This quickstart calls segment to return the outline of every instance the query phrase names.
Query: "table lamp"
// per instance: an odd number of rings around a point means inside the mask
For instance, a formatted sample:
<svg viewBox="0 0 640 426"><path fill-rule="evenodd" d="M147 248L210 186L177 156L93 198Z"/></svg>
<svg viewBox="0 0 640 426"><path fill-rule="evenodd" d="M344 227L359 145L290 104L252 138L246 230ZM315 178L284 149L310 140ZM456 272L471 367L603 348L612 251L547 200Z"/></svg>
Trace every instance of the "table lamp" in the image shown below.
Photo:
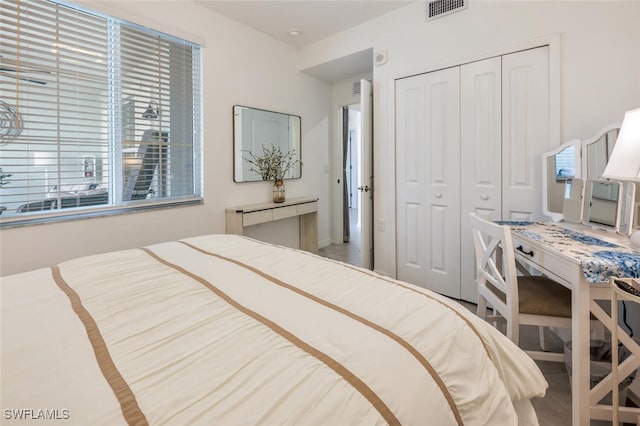
<svg viewBox="0 0 640 426"><path fill-rule="evenodd" d="M603 174L604 178L622 181L640 182L640 107L626 112L619 134L608 162ZM636 248L640 248L640 231L636 230L630 237L631 245Z"/></svg>

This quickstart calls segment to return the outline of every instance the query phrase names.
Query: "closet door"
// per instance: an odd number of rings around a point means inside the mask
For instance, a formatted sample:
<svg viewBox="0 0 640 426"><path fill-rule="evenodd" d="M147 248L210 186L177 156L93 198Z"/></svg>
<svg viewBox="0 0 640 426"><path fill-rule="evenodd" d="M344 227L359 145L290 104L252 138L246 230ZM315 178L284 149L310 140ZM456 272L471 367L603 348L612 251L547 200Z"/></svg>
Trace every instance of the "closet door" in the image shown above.
<svg viewBox="0 0 640 426"><path fill-rule="evenodd" d="M502 160L503 180L503 211L502 216L504 220L543 220L541 201L542 197L542 181L541 160L542 154L550 149L549 94L549 74L548 47L544 46L503 56L503 74L502 83L503 93L502 120L503 156Z"/></svg>
<svg viewBox="0 0 640 426"><path fill-rule="evenodd" d="M403 79L396 82L396 135L397 277L449 296L475 302L477 298L473 249L468 213L474 212L490 220L542 220L541 197L541 154L550 149L549 124L549 84L548 47L541 47Z"/></svg>
<svg viewBox="0 0 640 426"><path fill-rule="evenodd" d="M397 258L397 274L398 278L455 298L460 298L460 167L459 66L401 80L396 83L396 124Z"/></svg>
<svg viewBox="0 0 640 426"><path fill-rule="evenodd" d="M461 90L461 225L461 299L477 303L477 287L475 281L475 268L473 242L469 217L469 213L473 212L488 220L500 220L502 213L502 176L501 118L501 57L496 57L461 66L460 86Z"/></svg>

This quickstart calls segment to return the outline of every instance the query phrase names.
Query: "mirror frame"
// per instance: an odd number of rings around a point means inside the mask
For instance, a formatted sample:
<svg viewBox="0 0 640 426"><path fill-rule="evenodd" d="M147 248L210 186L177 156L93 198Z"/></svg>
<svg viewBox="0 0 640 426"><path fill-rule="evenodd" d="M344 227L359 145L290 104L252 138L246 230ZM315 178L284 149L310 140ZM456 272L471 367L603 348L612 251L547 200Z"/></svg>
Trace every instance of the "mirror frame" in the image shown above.
<svg viewBox="0 0 640 426"><path fill-rule="evenodd" d="M234 183L257 182L264 181L260 178L253 179L239 178L238 168L242 166L245 161L242 152L245 151L243 143L240 139L238 130L238 125L239 109L245 109L249 110L275 114L281 116L285 116L290 121L292 117L298 119L297 138L298 138L296 150L297 158L302 160L302 123L301 116L242 105L235 104L232 109L233 127L233 166L232 170ZM296 166L299 167L299 174L291 177L285 177L286 180L299 179L302 177L302 163Z"/></svg>

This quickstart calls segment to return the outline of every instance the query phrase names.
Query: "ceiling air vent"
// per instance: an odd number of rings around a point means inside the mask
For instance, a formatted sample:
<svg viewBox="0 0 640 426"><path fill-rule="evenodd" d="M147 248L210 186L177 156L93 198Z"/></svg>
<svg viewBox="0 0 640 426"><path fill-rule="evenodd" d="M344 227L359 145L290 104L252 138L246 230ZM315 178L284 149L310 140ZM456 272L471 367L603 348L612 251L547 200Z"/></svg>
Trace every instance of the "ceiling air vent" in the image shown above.
<svg viewBox="0 0 640 426"><path fill-rule="evenodd" d="M361 83L358 79L358 81L353 83L353 89L352 94L355 95L360 94L361 92Z"/></svg>
<svg viewBox="0 0 640 426"><path fill-rule="evenodd" d="M453 13L458 12L467 8L469 0L434 0L430 1L426 0L426 19L427 21L442 17Z"/></svg>

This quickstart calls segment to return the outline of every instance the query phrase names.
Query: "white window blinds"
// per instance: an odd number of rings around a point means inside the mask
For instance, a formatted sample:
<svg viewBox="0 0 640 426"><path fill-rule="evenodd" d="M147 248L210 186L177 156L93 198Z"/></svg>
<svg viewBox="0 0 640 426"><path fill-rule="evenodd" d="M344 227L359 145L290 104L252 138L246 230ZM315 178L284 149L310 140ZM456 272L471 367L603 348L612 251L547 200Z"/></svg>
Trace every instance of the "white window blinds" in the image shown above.
<svg viewBox="0 0 640 426"><path fill-rule="evenodd" d="M0 57L0 167L3 178L0 182L0 208L5 207L0 219L4 222L20 222L38 217L65 216L199 201L201 195L199 162L200 131L200 50L197 45L145 28L67 6L41 0L3 0L1 4Z"/></svg>

